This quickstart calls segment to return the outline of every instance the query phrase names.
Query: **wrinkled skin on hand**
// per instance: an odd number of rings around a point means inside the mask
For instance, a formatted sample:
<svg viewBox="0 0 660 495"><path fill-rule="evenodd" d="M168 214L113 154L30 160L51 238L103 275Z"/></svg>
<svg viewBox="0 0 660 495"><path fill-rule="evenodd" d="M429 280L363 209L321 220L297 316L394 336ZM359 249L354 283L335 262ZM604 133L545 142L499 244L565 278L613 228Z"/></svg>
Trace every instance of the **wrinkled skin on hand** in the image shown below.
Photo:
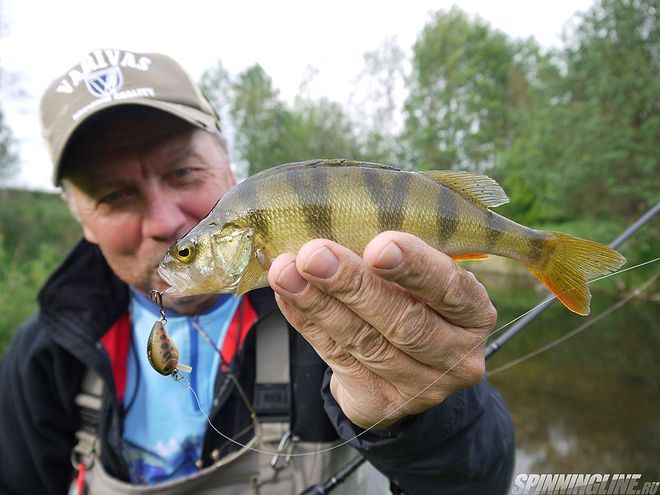
<svg viewBox="0 0 660 495"><path fill-rule="evenodd" d="M332 369L331 392L349 420L362 427L386 428L407 416L420 413L438 404L455 391L476 384L485 372L485 338L495 325L496 312L484 288L471 273L463 269L451 259L410 234L384 231L367 245L361 258L349 250L329 240L317 239L306 243L297 254L286 253L276 258L269 271L269 282L275 291L278 304L286 318L294 325Z"/></svg>

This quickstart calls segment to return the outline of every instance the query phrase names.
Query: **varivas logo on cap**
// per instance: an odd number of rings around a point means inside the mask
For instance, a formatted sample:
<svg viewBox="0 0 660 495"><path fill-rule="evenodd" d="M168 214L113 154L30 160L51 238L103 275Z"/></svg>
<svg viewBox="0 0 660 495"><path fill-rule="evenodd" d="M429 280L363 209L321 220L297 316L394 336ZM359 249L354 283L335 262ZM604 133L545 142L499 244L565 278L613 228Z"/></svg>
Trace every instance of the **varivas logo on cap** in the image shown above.
<svg viewBox="0 0 660 495"><path fill-rule="evenodd" d="M120 90L123 84L123 78L120 68L115 66L110 68L100 70L90 74L85 77L85 84L92 95L99 97L113 94Z"/></svg>
<svg viewBox="0 0 660 495"><path fill-rule="evenodd" d="M114 49L97 49L87 54L81 62L53 81L41 99L41 121L43 135L47 143L54 166L54 181L57 186L60 180L61 160L76 131L93 115L97 115L104 110L122 105L142 105L152 107L169 113L207 130L220 129L217 115L194 81L178 63L166 55L152 53L144 54Z"/></svg>

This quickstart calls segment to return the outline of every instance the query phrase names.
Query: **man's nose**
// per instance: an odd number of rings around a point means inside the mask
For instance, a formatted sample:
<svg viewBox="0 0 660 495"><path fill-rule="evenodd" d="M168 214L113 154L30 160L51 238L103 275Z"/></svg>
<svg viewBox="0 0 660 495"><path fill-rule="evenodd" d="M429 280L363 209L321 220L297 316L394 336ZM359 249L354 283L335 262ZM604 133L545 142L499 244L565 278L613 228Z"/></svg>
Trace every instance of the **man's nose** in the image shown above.
<svg viewBox="0 0 660 495"><path fill-rule="evenodd" d="M153 190L151 193L146 195L145 208L142 225L142 233L145 238L152 238L160 241L169 242L173 242L186 232L186 218L185 214L180 207L176 198L168 197Z"/></svg>

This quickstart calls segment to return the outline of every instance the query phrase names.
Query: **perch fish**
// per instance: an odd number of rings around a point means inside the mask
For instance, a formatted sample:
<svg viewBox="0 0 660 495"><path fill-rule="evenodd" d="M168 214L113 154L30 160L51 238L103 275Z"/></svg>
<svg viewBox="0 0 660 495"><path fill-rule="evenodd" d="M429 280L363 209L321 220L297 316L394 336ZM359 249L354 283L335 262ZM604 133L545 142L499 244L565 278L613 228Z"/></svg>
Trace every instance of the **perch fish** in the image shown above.
<svg viewBox="0 0 660 495"><path fill-rule="evenodd" d="M361 255L368 242L378 233L389 230L408 232L457 260L485 259L490 253L520 261L573 312L587 316L591 297L587 284L588 280L617 270L626 260L618 252L601 244L557 232L533 230L495 213L490 209L508 202L508 196L492 178L477 174L450 170L408 171L385 165L344 160L316 160L277 166L250 177L225 194L217 203L209 215L172 246L160 264L158 272L170 287L166 292L174 296L181 296L212 292L241 294L268 284L267 273L271 260L285 252L296 252L307 241L316 238L330 239Z"/></svg>

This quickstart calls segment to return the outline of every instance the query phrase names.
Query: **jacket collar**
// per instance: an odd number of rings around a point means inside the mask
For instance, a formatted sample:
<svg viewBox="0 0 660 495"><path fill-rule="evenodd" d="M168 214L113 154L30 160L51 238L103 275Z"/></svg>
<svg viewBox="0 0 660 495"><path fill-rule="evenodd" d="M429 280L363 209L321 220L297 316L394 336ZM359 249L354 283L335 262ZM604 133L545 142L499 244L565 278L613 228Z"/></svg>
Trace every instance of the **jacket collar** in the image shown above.
<svg viewBox="0 0 660 495"><path fill-rule="evenodd" d="M129 301L129 287L114 274L97 246L81 239L47 281L38 296L42 317L54 324L45 326L57 342L67 349L72 339L80 345L94 345L121 316L126 311ZM271 289L267 287L251 291L247 296L258 316L262 316L273 310L276 305Z"/></svg>

